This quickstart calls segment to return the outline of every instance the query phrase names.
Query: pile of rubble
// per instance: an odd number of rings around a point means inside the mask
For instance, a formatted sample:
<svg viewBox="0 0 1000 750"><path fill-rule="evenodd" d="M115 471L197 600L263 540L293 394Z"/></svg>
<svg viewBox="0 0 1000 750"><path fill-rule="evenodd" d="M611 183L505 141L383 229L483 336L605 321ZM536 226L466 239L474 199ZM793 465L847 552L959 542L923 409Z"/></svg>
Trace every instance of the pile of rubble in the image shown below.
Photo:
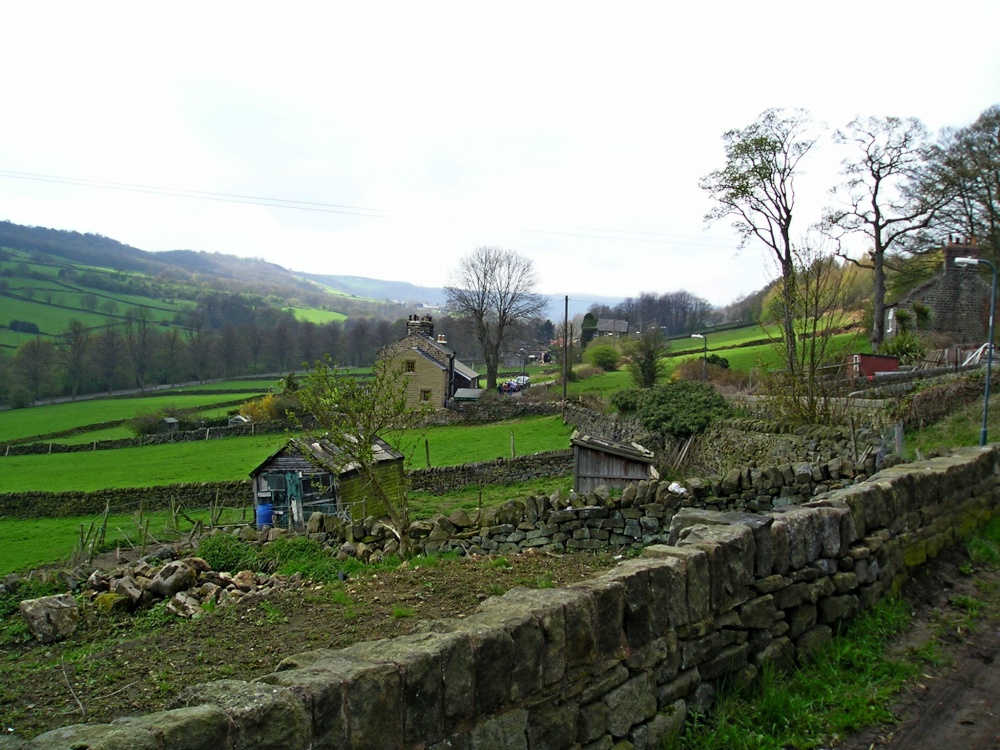
<svg viewBox="0 0 1000 750"><path fill-rule="evenodd" d="M45 643L66 637L74 632L81 618L81 606L91 606L98 612L132 612L166 600L166 611L184 618L197 618L217 607L237 602L263 598L278 590L301 587L302 581L300 573L292 576L268 575L245 570L234 575L224 571L214 571L203 558L191 556L160 562L161 558L148 556L135 562L108 570L94 569L83 583L78 571L60 574L71 592L75 590L82 594L79 598L70 593L20 601L20 611L32 635L39 641Z"/></svg>

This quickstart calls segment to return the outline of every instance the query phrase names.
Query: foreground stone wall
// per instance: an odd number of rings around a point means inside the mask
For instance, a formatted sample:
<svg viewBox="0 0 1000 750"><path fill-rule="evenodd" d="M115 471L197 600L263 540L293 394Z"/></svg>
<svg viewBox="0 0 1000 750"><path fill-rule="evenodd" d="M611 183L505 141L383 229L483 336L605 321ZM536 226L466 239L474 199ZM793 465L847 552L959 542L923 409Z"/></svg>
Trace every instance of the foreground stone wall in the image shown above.
<svg viewBox="0 0 1000 750"><path fill-rule="evenodd" d="M681 728L689 710L709 707L722 680L751 682L765 663L792 663L830 639L839 624L898 588L907 571L987 520L997 508L1000 447L987 447L882 471L867 482L824 494L805 504L763 514L725 513L688 509L673 517L668 545L655 545L599 578L561 589L517 590L487 601L468 618L428 622L418 634L336 650L316 650L284 659L277 671L253 682L221 681L186 688L171 710L109 724L68 727L38 736L31 748L294 748L566 749L609 750L615 746L649 750Z"/></svg>

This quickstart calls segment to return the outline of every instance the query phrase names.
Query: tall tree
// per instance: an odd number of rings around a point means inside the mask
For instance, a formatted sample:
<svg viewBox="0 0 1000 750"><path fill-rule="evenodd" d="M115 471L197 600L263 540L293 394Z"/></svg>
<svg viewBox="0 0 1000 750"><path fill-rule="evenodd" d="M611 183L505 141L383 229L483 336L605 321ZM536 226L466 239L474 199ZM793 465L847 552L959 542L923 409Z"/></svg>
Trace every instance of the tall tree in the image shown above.
<svg viewBox="0 0 1000 750"><path fill-rule="evenodd" d="M64 333L60 337L58 345L59 357L63 366L66 380L71 396L76 398L88 376L88 353L92 343L92 338L89 331L82 322L75 318L71 318Z"/></svg>
<svg viewBox="0 0 1000 750"><path fill-rule="evenodd" d="M842 161L842 174L848 179L830 191L838 200L837 206L826 209L823 219L824 230L839 241L847 234L860 234L870 242L870 266L873 270L873 324L870 337L875 352L884 339L884 313L886 286L885 259L888 252L907 249L907 241L916 238L928 228L947 197L946 191L931 188L927 176L927 161L930 145L927 130L916 118L870 117L856 119L834 134L835 141L853 147L855 153Z"/></svg>
<svg viewBox="0 0 1000 750"><path fill-rule="evenodd" d="M466 320L473 330L482 349L487 375L487 389L495 389L501 356L509 329L515 324L540 316L545 307L545 299L535 292L536 280L532 261L514 251L493 247L481 247L462 259L457 270L453 272L450 285L445 287L448 308L455 315Z"/></svg>
<svg viewBox="0 0 1000 750"><path fill-rule="evenodd" d="M55 347L51 342L42 340L39 336L19 345L14 355L13 362L13 370L18 380L31 394L32 400L37 401L42 395L46 395L50 392L53 381L53 372L57 357Z"/></svg>
<svg viewBox="0 0 1000 750"><path fill-rule="evenodd" d="M118 381L126 354L125 343L118 325L110 322L97 337L93 351L95 360L102 384L109 393L113 391Z"/></svg>
<svg viewBox="0 0 1000 750"><path fill-rule="evenodd" d="M133 376L135 386L142 390L145 386L147 381L149 370L153 362L157 342L151 313L147 307L132 307L126 313L123 328L126 349Z"/></svg>
<svg viewBox="0 0 1000 750"><path fill-rule="evenodd" d="M783 332L788 343L787 366L793 372L797 365L791 304L794 297L795 274L791 229L795 199L794 181L802 160L818 140L811 132L811 120L804 110L785 110L769 109L762 113L755 122L744 128L727 131L723 136L726 159L725 165L702 178L698 185L718 204L704 217L707 223L730 217L744 247L752 239L759 240L772 252L781 270L782 296L786 306L783 315Z"/></svg>
<svg viewBox="0 0 1000 750"><path fill-rule="evenodd" d="M629 337L624 346L624 352L629 359L628 369L636 386L640 388L652 388L665 373L665 364L663 358L670 348L664 336L661 328L650 326L646 330L634 337Z"/></svg>
<svg viewBox="0 0 1000 750"><path fill-rule="evenodd" d="M1000 262L1000 105L994 105L983 112L975 122L965 128L946 130L938 146L933 149L930 159L935 183L931 183L931 190L948 192L951 198L938 215L944 232L957 234L976 241L994 262Z"/></svg>

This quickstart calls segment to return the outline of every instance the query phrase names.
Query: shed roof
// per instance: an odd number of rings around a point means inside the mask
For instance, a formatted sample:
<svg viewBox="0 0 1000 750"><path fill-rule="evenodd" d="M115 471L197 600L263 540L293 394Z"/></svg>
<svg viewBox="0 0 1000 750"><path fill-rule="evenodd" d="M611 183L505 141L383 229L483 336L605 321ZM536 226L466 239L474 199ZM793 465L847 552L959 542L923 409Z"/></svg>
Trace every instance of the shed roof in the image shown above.
<svg viewBox="0 0 1000 750"><path fill-rule="evenodd" d="M293 438L272 454L248 474L252 478L257 476L273 465L279 465L286 470L297 470L318 469L334 474L343 474L359 468L355 462L342 463L340 459L341 452L329 439L319 438L310 440L303 438ZM380 438L376 438L372 445L376 463L386 463L403 460L404 456Z"/></svg>
<svg viewBox="0 0 1000 750"><path fill-rule="evenodd" d="M587 435L582 435L575 431L571 437L572 445L614 455L643 463L652 464L655 459L655 453L636 443L627 444Z"/></svg>

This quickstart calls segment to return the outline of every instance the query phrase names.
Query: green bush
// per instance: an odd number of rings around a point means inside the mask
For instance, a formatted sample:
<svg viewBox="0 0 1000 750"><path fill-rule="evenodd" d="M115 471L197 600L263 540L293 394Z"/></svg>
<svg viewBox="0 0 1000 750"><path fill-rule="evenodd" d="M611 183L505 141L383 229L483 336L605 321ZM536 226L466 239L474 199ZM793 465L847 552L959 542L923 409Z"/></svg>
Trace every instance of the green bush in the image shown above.
<svg viewBox="0 0 1000 750"><path fill-rule="evenodd" d="M926 352L925 347L919 335L911 332L904 331L901 326L900 332L895 336L885 341L880 345L878 354L899 357L901 364L913 364L921 361L924 357Z"/></svg>
<svg viewBox="0 0 1000 750"><path fill-rule="evenodd" d="M234 573L247 569L256 570L260 568L257 549L230 534L218 533L203 539L198 547L197 555L206 560L213 570Z"/></svg>
<svg viewBox="0 0 1000 750"><path fill-rule="evenodd" d="M682 380L677 380L639 392L635 413L645 428L668 437L684 438L703 430L715 419L731 415L732 411L727 401L711 384Z"/></svg>
<svg viewBox="0 0 1000 750"><path fill-rule="evenodd" d="M628 415L635 414L639 407L642 395L642 390L635 388L627 388L612 393L610 397L610 404L622 414Z"/></svg>
<svg viewBox="0 0 1000 750"><path fill-rule="evenodd" d="M617 369L621 356L619 352L612 346L607 344L591 344L586 350L583 355L584 361L596 367L606 371L613 371Z"/></svg>

